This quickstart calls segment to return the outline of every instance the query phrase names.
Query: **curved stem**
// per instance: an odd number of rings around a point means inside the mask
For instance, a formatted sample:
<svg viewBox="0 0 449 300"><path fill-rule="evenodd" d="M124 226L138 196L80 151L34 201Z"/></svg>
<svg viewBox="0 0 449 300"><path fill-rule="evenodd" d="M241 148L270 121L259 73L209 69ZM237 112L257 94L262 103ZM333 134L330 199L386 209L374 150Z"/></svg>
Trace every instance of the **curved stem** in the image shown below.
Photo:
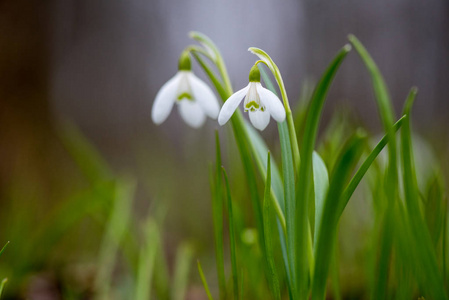
<svg viewBox="0 0 449 300"><path fill-rule="evenodd" d="M299 147L293 118L293 117L284 83L280 72L278 67L264 51L263 53L268 58L269 62L268 64L265 60L260 60L256 62L256 64L260 63L264 63L269 68L276 80L278 84L283 102L286 113L286 117L288 128L291 145L292 149L294 166L296 175L299 169L300 159Z"/></svg>

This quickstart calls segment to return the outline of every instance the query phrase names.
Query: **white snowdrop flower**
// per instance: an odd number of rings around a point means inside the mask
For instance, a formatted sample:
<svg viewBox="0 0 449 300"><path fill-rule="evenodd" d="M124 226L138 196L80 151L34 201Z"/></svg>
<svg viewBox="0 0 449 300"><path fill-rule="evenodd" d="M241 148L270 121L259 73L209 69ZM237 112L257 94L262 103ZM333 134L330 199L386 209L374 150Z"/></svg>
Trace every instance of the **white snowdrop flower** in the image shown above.
<svg viewBox="0 0 449 300"><path fill-rule="evenodd" d="M260 80L260 73L257 65L254 65L251 70L249 76L249 84L244 88L231 95L226 101L222 107L218 117L218 121L220 125L224 125L231 117L244 98L244 111L249 113L250 120L254 127L261 131L264 130L269 123L270 119L270 115L278 122L284 122L286 115L285 110L279 98L272 92L261 85Z"/></svg>
<svg viewBox="0 0 449 300"><path fill-rule="evenodd" d="M207 84L197 77L191 70L190 53L184 52L181 56L179 62L179 70L176 75L163 85L157 94L152 109L152 119L154 123L158 125L164 122L169 115L175 103L178 105L179 112L184 121L190 126L194 128L198 128L202 126L206 120L206 116L216 119L219 112L219 104L217 98Z"/></svg>

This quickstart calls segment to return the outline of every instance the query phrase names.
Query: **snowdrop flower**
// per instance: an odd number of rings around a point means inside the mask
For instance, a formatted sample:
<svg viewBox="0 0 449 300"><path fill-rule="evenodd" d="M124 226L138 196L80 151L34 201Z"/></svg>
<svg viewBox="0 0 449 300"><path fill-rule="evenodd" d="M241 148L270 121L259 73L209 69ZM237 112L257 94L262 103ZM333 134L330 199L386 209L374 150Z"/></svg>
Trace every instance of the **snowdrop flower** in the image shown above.
<svg viewBox="0 0 449 300"><path fill-rule="evenodd" d="M251 69L249 76L249 84L244 88L238 91L229 97L224 104L218 117L218 121L220 125L224 125L231 117L243 99L244 97L244 111L249 113L250 120L254 127L261 131L264 130L269 123L270 119L270 115L278 122L284 122L286 115L285 110L279 98L272 92L265 88L263 88L260 82L260 72L256 64Z"/></svg>
<svg viewBox="0 0 449 300"><path fill-rule="evenodd" d="M169 115L175 103L178 105L178 109L181 116L188 125L194 128L198 128L202 126L206 120L206 116L216 119L219 112L219 106L218 101L214 94L207 84L194 75L191 69L190 55L188 51L184 51L181 55L179 62L179 70L176 75L163 85L157 94L152 109L152 119L154 123L158 125L164 122Z"/></svg>

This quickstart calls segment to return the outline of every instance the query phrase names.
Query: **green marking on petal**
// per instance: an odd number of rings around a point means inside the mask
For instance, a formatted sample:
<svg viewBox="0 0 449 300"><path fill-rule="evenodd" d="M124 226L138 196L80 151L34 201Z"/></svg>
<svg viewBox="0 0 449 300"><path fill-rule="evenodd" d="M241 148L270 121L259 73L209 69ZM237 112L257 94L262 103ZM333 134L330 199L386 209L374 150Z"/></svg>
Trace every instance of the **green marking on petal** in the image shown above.
<svg viewBox="0 0 449 300"><path fill-rule="evenodd" d="M193 96L190 94L186 92L182 92L184 93L179 94L177 98L177 100L187 99L188 100L193 101Z"/></svg>
<svg viewBox="0 0 449 300"><path fill-rule="evenodd" d="M247 103L246 102L245 107L246 109L250 109L252 111L260 109L260 105L255 101L251 101Z"/></svg>

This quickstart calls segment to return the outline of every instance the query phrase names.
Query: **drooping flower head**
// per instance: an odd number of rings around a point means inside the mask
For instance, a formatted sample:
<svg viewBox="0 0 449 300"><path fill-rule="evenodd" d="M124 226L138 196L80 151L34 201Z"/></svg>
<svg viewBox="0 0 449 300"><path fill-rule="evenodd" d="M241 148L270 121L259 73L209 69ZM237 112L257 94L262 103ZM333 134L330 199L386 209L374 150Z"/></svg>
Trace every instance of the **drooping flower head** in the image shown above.
<svg viewBox="0 0 449 300"><path fill-rule="evenodd" d="M261 85L260 80L260 72L256 64L250 69L249 80L249 84L244 88L231 95L225 102L218 116L218 121L220 125L224 125L231 117L244 98L244 111L248 112L250 120L254 127L260 130L264 130L269 123L270 119L270 115L278 122L284 122L286 115L285 110L279 98L272 92Z"/></svg>
<svg viewBox="0 0 449 300"><path fill-rule="evenodd" d="M198 128L202 126L206 120L206 116L216 120L220 109L217 98L209 87L191 71L191 65L190 54L187 50L180 55L178 70L177 74L162 86L155 98L152 109L152 119L154 123L158 125L164 122L169 115L175 103L177 104L180 115L188 125L194 128Z"/></svg>

